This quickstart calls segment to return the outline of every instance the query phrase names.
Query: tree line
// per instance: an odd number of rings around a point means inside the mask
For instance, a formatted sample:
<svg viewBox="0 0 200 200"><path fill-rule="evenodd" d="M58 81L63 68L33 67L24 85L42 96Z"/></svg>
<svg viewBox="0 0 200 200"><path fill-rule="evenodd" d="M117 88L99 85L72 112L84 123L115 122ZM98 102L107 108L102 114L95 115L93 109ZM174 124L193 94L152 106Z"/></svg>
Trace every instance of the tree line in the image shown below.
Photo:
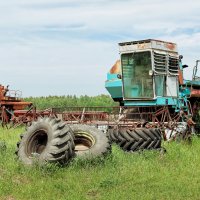
<svg viewBox="0 0 200 200"><path fill-rule="evenodd" d="M38 109L43 110L49 108L57 108L76 107L91 107L100 106L104 107L107 106L109 107L118 106L118 103L114 102L110 96L102 94L103 95L94 96L90 96L84 95L77 97L79 96L74 95L60 96L34 97L30 97L23 99L28 102L32 102L37 108Z"/></svg>

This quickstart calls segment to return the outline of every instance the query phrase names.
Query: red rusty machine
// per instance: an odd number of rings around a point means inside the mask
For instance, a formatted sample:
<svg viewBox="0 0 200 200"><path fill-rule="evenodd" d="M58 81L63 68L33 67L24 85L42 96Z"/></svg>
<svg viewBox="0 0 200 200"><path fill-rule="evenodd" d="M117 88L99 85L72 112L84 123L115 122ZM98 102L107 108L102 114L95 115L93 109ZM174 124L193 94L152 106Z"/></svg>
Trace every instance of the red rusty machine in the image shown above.
<svg viewBox="0 0 200 200"><path fill-rule="evenodd" d="M18 115L23 116L23 114L27 113L30 108L32 107L32 103L30 102L25 102L22 98L22 92L18 90L9 90L8 86L6 86L0 85L0 103L1 121L2 125L6 125L11 121L16 121ZM28 108L27 109L27 110L24 109ZM22 111L23 109L23 113Z"/></svg>

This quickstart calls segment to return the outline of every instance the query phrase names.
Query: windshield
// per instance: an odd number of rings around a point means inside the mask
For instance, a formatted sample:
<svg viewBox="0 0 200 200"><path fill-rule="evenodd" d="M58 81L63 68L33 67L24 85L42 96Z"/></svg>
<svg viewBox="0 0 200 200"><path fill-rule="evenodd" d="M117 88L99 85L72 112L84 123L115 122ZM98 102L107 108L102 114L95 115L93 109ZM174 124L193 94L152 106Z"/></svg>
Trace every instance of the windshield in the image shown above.
<svg viewBox="0 0 200 200"><path fill-rule="evenodd" d="M126 54L122 54L121 56L122 70L123 80L124 94L124 98L129 98L127 99L134 98L153 98L153 81L152 76L149 75L149 70L152 70L151 54L150 50L145 52L139 52Z"/></svg>

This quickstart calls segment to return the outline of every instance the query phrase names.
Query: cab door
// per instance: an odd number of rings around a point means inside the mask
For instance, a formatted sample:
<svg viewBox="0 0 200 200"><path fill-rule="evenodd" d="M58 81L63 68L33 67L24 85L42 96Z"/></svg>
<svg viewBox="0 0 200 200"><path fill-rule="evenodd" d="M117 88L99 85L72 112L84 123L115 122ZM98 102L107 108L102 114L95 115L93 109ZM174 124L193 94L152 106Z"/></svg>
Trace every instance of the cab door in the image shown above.
<svg viewBox="0 0 200 200"><path fill-rule="evenodd" d="M150 51L147 51L143 52L138 52L126 54L122 54L121 57L122 71L123 83L123 87L124 99L142 99L146 98L148 99L152 99L154 98L153 85L153 79L151 75L149 75L149 71L152 70L151 52Z"/></svg>

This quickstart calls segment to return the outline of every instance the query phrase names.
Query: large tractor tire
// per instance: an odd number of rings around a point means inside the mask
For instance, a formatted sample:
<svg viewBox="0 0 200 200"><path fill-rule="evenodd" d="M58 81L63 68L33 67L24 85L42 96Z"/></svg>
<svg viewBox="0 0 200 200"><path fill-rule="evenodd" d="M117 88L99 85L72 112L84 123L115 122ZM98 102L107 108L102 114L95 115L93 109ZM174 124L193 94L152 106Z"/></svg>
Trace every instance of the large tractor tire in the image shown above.
<svg viewBox="0 0 200 200"><path fill-rule="evenodd" d="M162 138L161 133L159 129L151 128L150 129L144 128L129 129L125 128L121 128L119 129L113 129L109 130L109 137L111 141L117 144L125 151L129 151L129 152L147 149L147 150L154 149L159 149L161 148L161 144Z"/></svg>
<svg viewBox="0 0 200 200"><path fill-rule="evenodd" d="M92 158L106 155L111 152L111 145L109 140L106 134L100 130L94 127L86 125L76 124L74 125L70 125L70 127L72 130L74 134L75 140L74 138L75 148L75 152L78 157L87 158Z"/></svg>
<svg viewBox="0 0 200 200"><path fill-rule="evenodd" d="M16 153L22 162L27 165L31 165L36 162L39 164L44 164L48 162L59 163L63 164L69 161L74 155L74 149L75 149L73 132L71 130L67 125L60 120L55 118L50 118L39 118L37 121L33 122L31 126L27 128L26 134L21 135L21 141L17 145L17 149Z"/></svg>

